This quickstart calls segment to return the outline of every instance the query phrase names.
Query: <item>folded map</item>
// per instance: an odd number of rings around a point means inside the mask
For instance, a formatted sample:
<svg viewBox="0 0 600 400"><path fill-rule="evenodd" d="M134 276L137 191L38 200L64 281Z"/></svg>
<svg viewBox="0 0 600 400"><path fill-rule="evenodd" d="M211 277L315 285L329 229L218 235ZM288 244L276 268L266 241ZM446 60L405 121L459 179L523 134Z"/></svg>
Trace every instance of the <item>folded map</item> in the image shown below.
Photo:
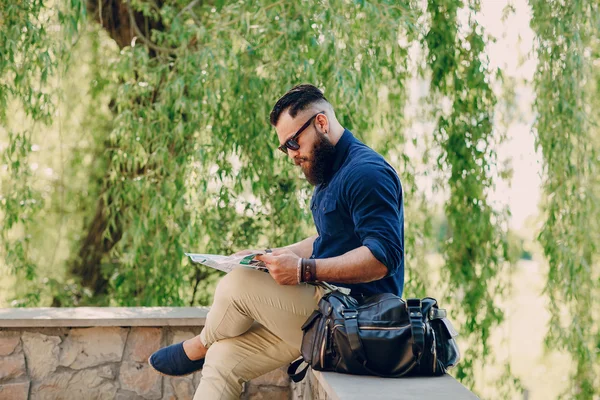
<svg viewBox="0 0 600 400"><path fill-rule="evenodd" d="M185 253L186 256L189 256L192 262L197 263L228 273L237 268L252 268L267 272L268 270L263 262L253 258L258 255L265 253L263 252L260 252L242 256L237 256L233 255L229 256L207 254Z"/></svg>

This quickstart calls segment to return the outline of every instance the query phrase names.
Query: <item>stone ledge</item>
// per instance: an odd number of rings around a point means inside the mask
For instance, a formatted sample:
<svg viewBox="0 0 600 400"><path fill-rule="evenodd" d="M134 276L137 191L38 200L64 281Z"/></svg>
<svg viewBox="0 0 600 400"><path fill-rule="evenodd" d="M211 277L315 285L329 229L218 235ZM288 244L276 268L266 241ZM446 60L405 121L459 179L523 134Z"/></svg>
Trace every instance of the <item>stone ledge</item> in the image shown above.
<svg viewBox="0 0 600 400"><path fill-rule="evenodd" d="M369 376L348 375L330 372L311 371L314 376L326 393L329 399L336 400L360 400L371 398L382 400L411 400L415 399L428 400L444 400L448 399L459 400L477 400L478 397L449 375L438 377L410 377L394 379Z"/></svg>
<svg viewBox="0 0 600 400"><path fill-rule="evenodd" d="M0 308L0 328L61 327L88 327L125 326L129 327L138 326L204 326L209 307L76 307L74 308Z"/></svg>

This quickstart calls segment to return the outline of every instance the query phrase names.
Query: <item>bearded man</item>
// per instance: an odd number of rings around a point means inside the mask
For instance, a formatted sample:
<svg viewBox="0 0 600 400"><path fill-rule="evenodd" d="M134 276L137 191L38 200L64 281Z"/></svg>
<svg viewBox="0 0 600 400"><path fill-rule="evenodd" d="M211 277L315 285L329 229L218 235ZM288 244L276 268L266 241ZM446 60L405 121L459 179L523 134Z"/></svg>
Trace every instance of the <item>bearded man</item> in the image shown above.
<svg viewBox="0 0 600 400"><path fill-rule="evenodd" d="M300 356L303 323L317 307L318 302L327 290L313 283L321 281L352 290L350 295L358 297L381 293L402 295L404 280L404 211L401 183L395 171L382 156L361 142L338 122L333 108L318 88L312 85L300 85L293 88L277 101L270 115L270 122L275 127L281 150L301 168L309 183L315 187L310 204L317 234L301 241L256 257L267 265L269 275L254 269L238 268L222 278L215 291L214 301L201 334L189 340L160 349L149 358L149 365L165 375L184 376L202 368L202 377L194 399L239 399L243 383L289 363ZM254 250L245 250L235 254L250 254Z"/></svg>

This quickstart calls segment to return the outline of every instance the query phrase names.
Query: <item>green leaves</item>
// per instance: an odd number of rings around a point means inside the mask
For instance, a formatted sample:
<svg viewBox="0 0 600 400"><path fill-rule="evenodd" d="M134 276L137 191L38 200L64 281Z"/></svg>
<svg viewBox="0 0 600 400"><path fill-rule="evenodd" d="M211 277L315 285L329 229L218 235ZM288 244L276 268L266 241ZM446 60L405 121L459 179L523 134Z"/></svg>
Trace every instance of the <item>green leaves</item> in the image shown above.
<svg viewBox="0 0 600 400"><path fill-rule="evenodd" d="M505 268L505 232L501 225L506 216L494 211L487 201L487 195L493 184L490 168L496 164L495 154L490 150L499 140L494 137L496 132L492 124L497 99L490 85L491 72L488 71L484 37L474 19L478 6L471 3L466 11L470 13L468 27L461 27L457 20L457 11L463 6L461 1L429 1L430 28L425 38L428 50L427 60L432 73L433 103L441 103L444 99L452 103L451 111L437 110L438 124L434 133L436 142L442 150L438 159L438 167L447 174L450 197L445 206L445 213L448 220L448 238L443 251L445 262L442 272L444 281L448 282L448 301L452 304L455 315L464 322L463 329L468 345L466 352L466 362L459 364L456 376L472 388L475 382L472 359L479 357L485 359L489 354L489 339L492 328L500 324L504 316L494 300L502 290L501 278Z"/></svg>
<svg viewBox="0 0 600 400"><path fill-rule="evenodd" d="M30 286L17 305L46 304L50 293L53 304L150 305L209 304L211 290L220 275L187 263L183 251L229 253L244 248L286 245L314 233L307 204L312 191L289 161L276 151L278 141L267 117L276 99L295 84L309 82L320 86L335 107L340 122L389 158L403 180L406 210L407 294L447 293L468 346L456 377L473 386L475 361L490 355L489 335L504 319L495 299L503 294L509 256L514 258L505 231L507 214L492 209L487 197L494 184L496 151L504 136L493 124L497 100L490 83L503 74L490 69L485 51L490 40L475 22L480 2L455 0L429 1L425 12L416 2L331 0L323 2L291 2L264 0L245 2L131 1L131 16L126 1L111 3L110 15L94 7L110 3L68 0L46 7L41 1L3 2L0 7L0 118L8 139L1 150L0 232L4 259L10 270ZM548 345L569 350L576 362L571 395L586 399L596 394L597 371L588 367L598 360L598 317L592 313L598 303L599 182L598 99L600 75L594 62L600 53L596 3L579 0L562 3L531 1L539 64L535 80L537 120L534 131L545 162L545 223L538 238L550 263L547 288L553 310ZM431 204L419 182L430 180L433 168L442 173L445 182L434 189L450 195L444 206L447 225L442 232L443 288L433 286L426 254L434 237ZM426 121L429 116L404 114L413 65L430 79L435 122L434 143L420 133L412 134L411 118ZM42 180L34 174L32 149L50 138L50 123L66 124L72 117L72 128L61 130L58 146L44 148L47 158L60 159L60 176ZM69 254L51 258L49 275L39 249L55 245ZM23 110L28 121L17 127L8 124L13 109ZM415 43L425 50L421 59L410 60ZM140 32L127 25L132 15ZM559 318L561 310L567 312L569 320Z"/></svg>
<svg viewBox="0 0 600 400"><path fill-rule="evenodd" d="M598 97L594 91L600 81L600 69L594 63L592 54L599 52L600 24L598 2L574 1L561 5L552 2L530 1L533 13L531 25L536 34L536 52L538 64L534 82L536 90L535 110L539 113L534 128L537 146L542 152L545 164L543 185L547 196L544 206L545 222L538 238L549 264L548 278L545 290L550 299L551 324L546 341L547 347L565 349L571 354L575 367L571 374L569 393L564 393L568 398L589 399L599 394L597 381L600 371L592 366L598 364L598 351L596 339L600 333L600 318L595 309L600 300L598 285L599 265L598 252L600 212L597 205L600 200L600 182L598 178L598 153L600 146L598 131Z"/></svg>
<svg viewBox="0 0 600 400"><path fill-rule="evenodd" d="M183 261L183 250L229 253L244 247L260 247L286 245L310 235L310 214L307 204L311 189L298 178L299 174L286 159L276 152L277 137L268 123L270 108L277 98L294 84L307 81L319 84L337 107L338 115L348 117L347 126L366 136L372 128L370 111L379 103L377 93L383 85L396 94L403 92L404 76L393 79L389 71L404 63L407 50L398 46L398 22L413 21L417 12L383 2L377 6L360 6L341 1L332 2L339 12L331 13L330 8L313 5L265 1L260 4L224 3L220 6L197 4L190 6L167 2L155 13L150 3L132 2L133 9L154 20L160 19L163 29L156 29L146 36L159 46L177 49L175 54L155 53L139 41L132 47L124 47L108 67L115 77L113 102L116 115L106 151L107 171L102 183L107 229L115 232L103 237L116 245L103 258L117 261L108 263L112 301L116 304L185 304L180 291L191 286L185 277L196 276L196 269ZM389 126L398 126L403 114L395 112L384 117ZM400 26L403 31L411 31L412 27Z"/></svg>

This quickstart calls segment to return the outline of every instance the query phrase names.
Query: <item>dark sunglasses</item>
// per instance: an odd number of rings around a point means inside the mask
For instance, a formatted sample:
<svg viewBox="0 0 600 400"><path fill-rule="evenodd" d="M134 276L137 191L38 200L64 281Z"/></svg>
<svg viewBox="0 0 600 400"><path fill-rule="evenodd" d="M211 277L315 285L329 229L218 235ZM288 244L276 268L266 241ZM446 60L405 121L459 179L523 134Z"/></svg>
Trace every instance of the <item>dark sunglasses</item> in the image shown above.
<svg viewBox="0 0 600 400"><path fill-rule="evenodd" d="M319 114L324 114L324 112L318 112L318 113L309 118L303 126L291 137L282 144L278 149L288 155L288 149L296 151L300 148L300 146L297 141L297 139L300 135L311 123Z"/></svg>

